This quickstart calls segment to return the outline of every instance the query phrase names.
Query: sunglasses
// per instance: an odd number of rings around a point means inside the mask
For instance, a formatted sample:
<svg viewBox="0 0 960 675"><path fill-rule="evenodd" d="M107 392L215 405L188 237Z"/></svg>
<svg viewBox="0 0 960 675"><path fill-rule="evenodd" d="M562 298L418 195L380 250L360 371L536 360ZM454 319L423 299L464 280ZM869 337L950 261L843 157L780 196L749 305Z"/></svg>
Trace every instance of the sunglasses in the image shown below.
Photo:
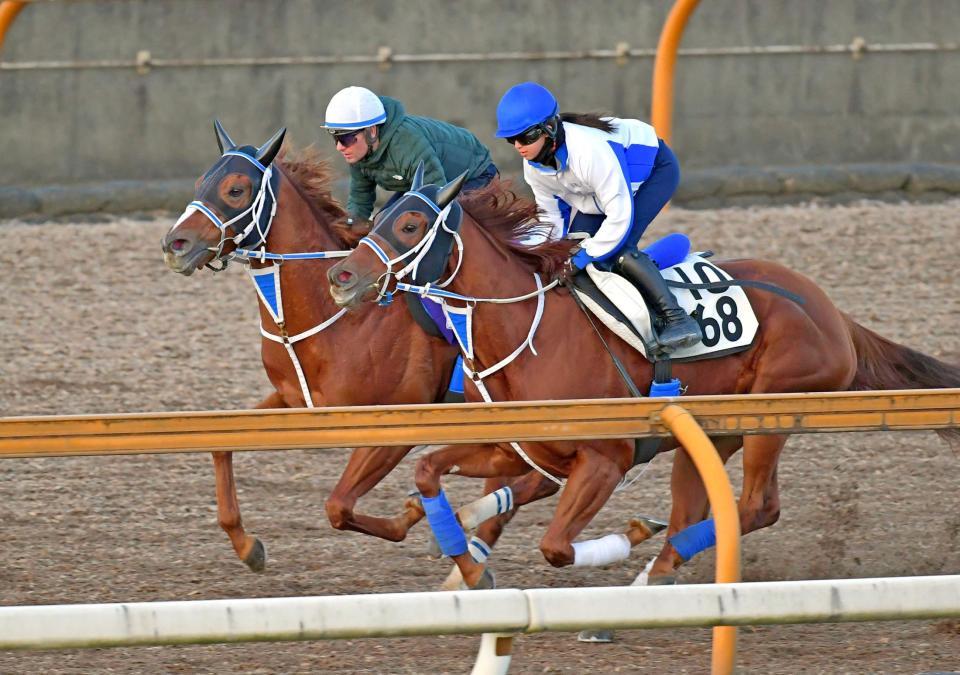
<svg viewBox="0 0 960 675"><path fill-rule="evenodd" d="M546 129L541 125L536 125L529 128L520 134L514 136L508 137L505 139L510 145L514 145L518 142L524 146L530 145L538 140L546 133Z"/></svg>
<svg viewBox="0 0 960 675"><path fill-rule="evenodd" d="M344 133L338 133L332 132L335 145L339 144L346 148L348 148L355 144L358 136L363 130L356 130Z"/></svg>

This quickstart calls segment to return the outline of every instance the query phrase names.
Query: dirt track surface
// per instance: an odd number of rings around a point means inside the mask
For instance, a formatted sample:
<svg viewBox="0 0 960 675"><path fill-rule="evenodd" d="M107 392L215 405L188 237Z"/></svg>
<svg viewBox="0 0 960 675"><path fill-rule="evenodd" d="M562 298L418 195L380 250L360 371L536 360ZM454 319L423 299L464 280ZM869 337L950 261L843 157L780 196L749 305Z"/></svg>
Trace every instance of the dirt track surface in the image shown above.
<svg viewBox="0 0 960 675"><path fill-rule="evenodd" d="M236 559L216 520L211 460L205 455L27 460L0 462L0 527L4 548L0 577L0 603L7 605L369 593L433 590L448 572L446 563L425 560L425 527L421 526L401 545L334 531L328 526L322 505L346 458L345 451L241 454L235 463L245 524L269 545L268 571L255 575ZM157 243L171 220L0 225L0 316L0 415L196 410L251 407L269 391L260 366L255 296L242 270L183 278L165 270ZM779 524L744 539L743 576L746 581L960 573L960 460L932 433L797 436L787 446L780 469L783 511ZM699 249L714 249L720 256L778 259L816 279L859 322L899 342L949 361L960 361L960 309L956 269L960 248L959 201L930 205L857 204L850 206L707 211L672 210L658 220L648 237L676 230L688 232ZM0 672L396 672L470 672L479 639L471 635L434 638L119 649L36 653L0 653ZM743 673L912 673L960 670L960 622L913 622L741 628L737 663ZM710 630L621 631L614 645L579 645L572 634L525 635L517 639L511 673L649 672L700 673L709 670ZM501 588L627 585L662 541L647 542L625 563L597 570L550 569L537 550L537 544L556 499L525 509L515 518L493 556ZM618 531L633 513L668 514L670 457L659 457L636 488L613 499L583 537ZM412 482L412 463L407 461L361 505L367 513L394 514ZM711 581L714 559L708 553L685 567L683 583ZM459 502L479 493L476 486L453 478L446 489ZM730 462L736 487L740 479L739 454Z"/></svg>

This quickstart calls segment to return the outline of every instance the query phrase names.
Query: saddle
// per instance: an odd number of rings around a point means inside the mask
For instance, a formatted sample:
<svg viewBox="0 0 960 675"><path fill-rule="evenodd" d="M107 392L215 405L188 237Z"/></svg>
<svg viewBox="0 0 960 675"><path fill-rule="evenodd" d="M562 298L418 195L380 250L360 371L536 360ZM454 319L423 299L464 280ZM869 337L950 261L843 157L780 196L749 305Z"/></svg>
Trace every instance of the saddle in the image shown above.
<svg viewBox="0 0 960 675"><path fill-rule="evenodd" d="M752 307L742 287L728 274L716 265L708 261L709 253L689 253L690 242L684 235L670 234L644 250L657 264L681 307L697 321L704 335L702 343L670 353L669 358L675 362L685 362L724 356L746 350L752 345L759 325ZM633 283L615 273L602 270L590 264L572 278L571 286L584 305L619 337L654 363L663 358L655 337L655 316ZM732 281L731 285L723 285L723 281Z"/></svg>

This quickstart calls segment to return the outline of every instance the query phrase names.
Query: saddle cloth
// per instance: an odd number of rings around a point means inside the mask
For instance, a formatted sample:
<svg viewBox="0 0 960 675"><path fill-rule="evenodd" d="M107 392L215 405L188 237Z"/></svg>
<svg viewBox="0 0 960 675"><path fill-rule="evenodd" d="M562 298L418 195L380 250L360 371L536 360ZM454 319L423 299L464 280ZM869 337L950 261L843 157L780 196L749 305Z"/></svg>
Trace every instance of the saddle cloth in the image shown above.
<svg viewBox="0 0 960 675"><path fill-rule="evenodd" d="M748 349L752 344L758 329L756 316L742 287L733 285L708 290L671 288L680 306L698 322L705 336L701 343L669 354L672 361L678 362L720 357ZM626 279L614 273L600 270L590 264L574 280L574 290L583 302L608 328L650 360L654 360L656 345L652 314L637 288ZM660 271L666 280L684 283L707 283L733 279L726 272L697 253L690 253L680 262Z"/></svg>

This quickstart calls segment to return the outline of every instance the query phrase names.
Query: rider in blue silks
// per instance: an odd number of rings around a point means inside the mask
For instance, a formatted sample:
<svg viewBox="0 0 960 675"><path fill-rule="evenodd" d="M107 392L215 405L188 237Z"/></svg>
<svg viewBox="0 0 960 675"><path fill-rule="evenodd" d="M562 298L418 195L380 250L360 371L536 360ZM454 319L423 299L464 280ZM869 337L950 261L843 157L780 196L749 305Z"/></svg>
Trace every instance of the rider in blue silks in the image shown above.
<svg viewBox="0 0 960 675"><path fill-rule="evenodd" d="M505 138L524 159L524 178L533 190L539 208L553 227L553 238L587 235L570 262L572 272L591 264L624 276L636 286L662 320L657 339L666 352L694 345L703 338L698 324L678 304L651 257L638 249L638 242L647 227L673 195L679 183L679 167L674 153L657 135L652 126L641 121L589 114L561 113L554 94L538 83L525 82L508 89L497 106L497 137Z"/></svg>

